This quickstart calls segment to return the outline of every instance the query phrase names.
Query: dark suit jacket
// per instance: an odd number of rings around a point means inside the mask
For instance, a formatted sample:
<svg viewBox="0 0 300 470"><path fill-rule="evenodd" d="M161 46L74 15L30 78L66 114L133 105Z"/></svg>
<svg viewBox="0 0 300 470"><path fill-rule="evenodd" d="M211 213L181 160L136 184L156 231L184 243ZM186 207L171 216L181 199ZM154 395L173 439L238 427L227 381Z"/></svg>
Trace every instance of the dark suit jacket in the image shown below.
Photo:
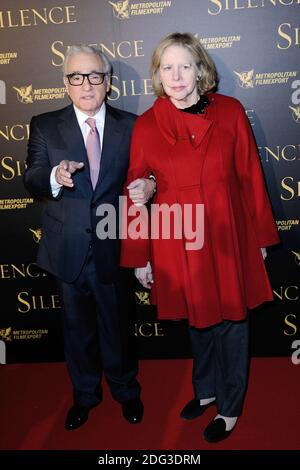
<svg viewBox="0 0 300 470"><path fill-rule="evenodd" d="M97 208L100 204L109 203L115 207L117 216L119 197L122 193L129 161L129 151L131 134L136 115L106 105L106 113L100 170L97 185L94 192L90 181L88 160L82 135L72 104L66 108L34 117L31 122L28 150L27 167L24 178L24 184L33 196L47 198L47 205L43 215L42 236L38 253L38 266L67 282L75 281L80 272L86 257L89 245L92 241L95 262L101 282L112 282L117 278L119 263L119 238L113 239L99 240L96 235L96 226L100 219L96 215ZM77 171L73 177L74 185L72 189L64 187L57 198L53 198L50 185L50 174L53 167L59 164L61 160L71 160L85 163L83 170Z"/></svg>

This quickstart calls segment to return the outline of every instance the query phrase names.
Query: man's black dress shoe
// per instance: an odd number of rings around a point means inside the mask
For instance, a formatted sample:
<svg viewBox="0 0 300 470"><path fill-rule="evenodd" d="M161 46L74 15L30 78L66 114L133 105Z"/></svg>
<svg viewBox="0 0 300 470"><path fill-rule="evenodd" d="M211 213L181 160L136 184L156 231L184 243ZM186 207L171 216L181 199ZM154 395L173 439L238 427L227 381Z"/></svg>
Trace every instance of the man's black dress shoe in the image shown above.
<svg viewBox="0 0 300 470"><path fill-rule="evenodd" d="M204 431L204 437L207 442L218 442L225 439L226 438L230 435L234 428L230 431L226 431L226 425L225 420L221 418L217 418L217 419L211 421L208 425Z"/></svg>
<svg viewBox="0 0 300 470"><path fill-rule="evenodd" d="M130 399L125 401L121 403L123 416L128 422L132 424L136 424L142 421L144 408L142 401L138 398L133 398L135 399Z"/></svg>
<svg viewBox="0 0 300 470"><path fill-rule="evenodd" d="M78 428L84 424L88 419L89 412L91 408L92 407L86 407L78 405L73 405L68 412L65 424L65 429L69 430L73 430Z"/></svg>
<svg viewBox="0 0 300 470"><path fill-rule="evenodd" d="M185 420L191 420L201 416L208 407L212 406L215 402L215 400L205 405L200 405L200 400L194 398L183 408L180 414L180 417Z"/></svg>

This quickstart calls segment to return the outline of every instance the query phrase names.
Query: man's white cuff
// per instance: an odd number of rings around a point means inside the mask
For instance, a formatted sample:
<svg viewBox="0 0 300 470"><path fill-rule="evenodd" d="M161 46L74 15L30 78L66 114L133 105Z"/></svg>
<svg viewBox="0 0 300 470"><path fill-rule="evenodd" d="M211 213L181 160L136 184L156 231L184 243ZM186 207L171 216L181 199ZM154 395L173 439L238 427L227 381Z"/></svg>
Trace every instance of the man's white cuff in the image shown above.
<svg viewBox="0 0 300 470"><path fill-rule="evenodd" d="M56 170L58 167L58 165L54 167L53 168L50 175L50 184L53 197L57 197L59 193L62 186L61 184L57 183L55 176Z"/></svg>

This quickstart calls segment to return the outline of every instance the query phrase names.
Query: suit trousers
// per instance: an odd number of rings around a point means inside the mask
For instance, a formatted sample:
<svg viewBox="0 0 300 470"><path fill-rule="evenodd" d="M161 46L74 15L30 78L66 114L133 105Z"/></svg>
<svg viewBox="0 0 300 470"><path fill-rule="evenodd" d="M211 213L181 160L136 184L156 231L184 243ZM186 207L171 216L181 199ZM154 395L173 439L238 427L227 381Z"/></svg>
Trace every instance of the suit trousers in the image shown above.
<svg viewBox="0 0 300 470"><path fill-rule="evenodd" d="M193 363L193 376L192 376L195 398L202 399L216 397L216 403L218 412L224 416L235 417L241 415L248 380L249 358L248 323L248 319L238 322L226 321L208 328L202 329L191 327L189 329L194 358Z"/></svg>
<svg viewBox="0 0 300 470"><path fill-rule="evenodd" d="M96 406L102 399L101 378L104 373L114 399L120 402L138 397L140 393L140 386L136 379L137 369L137 361L128 346L130 342L129 336L133 331L129 322L124 322L119 299L117 283L104 284L99 281L93 259L93 252L90 246L82 271L75 282L69 283L57 280L58 286L63 308L64 342L65 357L69 373L73 386L74 403L83 406Z"/></svg>

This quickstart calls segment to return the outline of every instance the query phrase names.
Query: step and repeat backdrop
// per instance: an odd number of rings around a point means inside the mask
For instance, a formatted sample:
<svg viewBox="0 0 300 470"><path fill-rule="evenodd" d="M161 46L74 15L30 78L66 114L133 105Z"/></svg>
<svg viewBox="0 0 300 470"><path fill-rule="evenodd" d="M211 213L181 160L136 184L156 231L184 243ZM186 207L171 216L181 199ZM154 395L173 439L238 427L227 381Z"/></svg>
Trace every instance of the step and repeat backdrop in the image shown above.
<svg viewBox="0 0 300 470"><path fill-rule="evenodd" d="M60 301L53 279L37 268L35 262L38 245L42 236L40 223L43 205L33 200L23 187L22 178L24 172L30 119L33 115L67 106L68 100L63 84L61 68L68 45L83 43L99 45L113 62L113 77L109 101L111 105L139 114L151 106L154 99L149 72L151 52L160 38L173 31L191 32L199 37L216 63L220 80L219 91L237 98L243 103L255 135L282 243L277 247L269 250L266 262L274 293L274 300L251 313L251 350L253 355L290 355L300 349L300 108L300 0L171 0L167 1L119 0L0 0L0 215L1 219L0 272L0 363L63 360ZM134 327L140 358L190 357L186 322L158 322L154 308L150 306L149 293L136 284L135 290Z"/></svg>

